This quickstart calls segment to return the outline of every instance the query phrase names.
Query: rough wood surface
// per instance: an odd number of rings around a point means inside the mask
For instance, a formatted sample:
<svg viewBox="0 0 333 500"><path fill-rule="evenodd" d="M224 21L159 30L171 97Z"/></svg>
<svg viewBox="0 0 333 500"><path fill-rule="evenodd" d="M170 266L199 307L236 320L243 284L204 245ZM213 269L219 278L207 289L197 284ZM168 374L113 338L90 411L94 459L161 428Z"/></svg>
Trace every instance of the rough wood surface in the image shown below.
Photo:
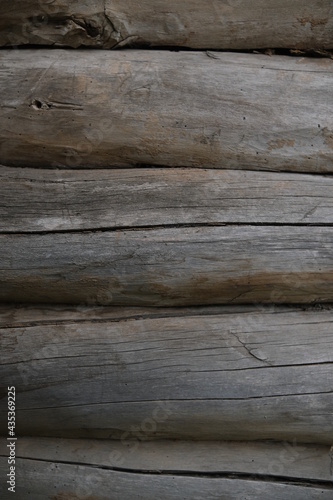
<svg viewBox="0 0 333 500"><path fill-rule="evenodd" d="M301 445L296 443L275 443L181 442L165 441L133 443L122 443L118 441L28 438L21 437L16 445L17 467L17 487L16 496L25 500L27 497L62 500L69 499L155 499L203 499L202 493L206 492L205 498L227 499L252 498L282 498L283 493L299 499L329 498L332 488L331 449L326 446ZM0 444L0 472L6 478L6 459L9 450L3 440ZM2 498L7 498L4 480L1 488ZM192 479L199 489L194 492Z"/></svg>
<svg viewBox="0 0 333 500"><path fill-rule="evenodd" d="M0 281L0 302L19 302L148 306L180 306L259 302L272 303L294 303L329 302L333 300L333 260L332 255L333 227L259 226L230 226L216 227L179 227L150 229L32 234L0 234L1 258Z"/></svg>
<svg viewBox="0 0 333 500"><path fill-rule="evenodd" d="M271 481L267 478L244 477L212 476L184 475L174 472L168 474L119 471L104 469L83 465L58 463L54 461L43 461L24 459L17 459L17 482L15 498L19 500L25 500L29 497L38 500L154 500L158 499L179 500L202 500L203 498L211 500L255 500L259 498L265 500L285 500L289 498L296 500L332 500L332 492L331 482L312 482L308 483L300 481L291 482L283 478L278 481ZM0 458L0 471L3 478L7 472L7 458ZM9 498L5 482L3 480L0 487L3 498Z"/></svg>
<svg viewBox="0 0 333 500"><path fill-rule="evenodd" d="M35 304L31 305L13 304L9 307L5 304L0 304L0 327L7 328L18 327L39 324L59 324L63 322L77 322L103 320L119 321L129 319L157 318L158 317L178 316L210 314L214 315L234 313L240 314L260 311L260 314L270 314L272 311L272 305L231 305L195 307L184 307L180 309L147 307L137 307L93 306L50 304ZM276 306L279 312L289 312L293 310L299 310L298 306L280 306ZM319 305L311 308L313 310L319 309L331 310L331 306L327 305Z"/></svg>
<svg viewBox="0 0 333 500"><path fill-rule="evenodd" d="M159 169L79 170L57 170L25 169L0 167L0 232L44 232L56 230L78 230L187 224L239 223L318 224L333 224L333 179L323 176L284 173L239 171L172 169Z"/></svg>
<svg viewBox="0 0 333 500"><path fill-rule="evenodd" d="M209 314L183 314L177 309L173 310L175 316L98 320L63 320L56 324L53 319L49 324L42 314L40 325L36 317L33 323L1 329L1 373L2 391L1 410L2 434L6 433L7 386L17 386L17 425L23 435L103 438L145 440L152 438L257 440L262 439L285 440L310 443L332 444L333 435L332 413L333 397L333 343L331 311L281 311L277 308L270 311L221 313L218 308L215 316L210 307Z"/></svg>
<svg viewBox="0 0 333 500"><path fill-rule="evenodd" d="M332 450L329 446L304 444L296 441L279 443L265 442L181 441L168 440L148 441L133 441L78 439L44 438L19 437L16 448L16 457L21 458L77 464L125 470L134 472L187 473L228 474L252 474L258 476L282 477L296 480L329 481L333 480L332 461ZM0 456L7 457L8 451L5 440L0 440Z"/></svg>
<svg viewBox="0 0 333 500"><path fill-rule="evenodd" d="M43 2L39 0L15 0L15 8L10 0L1 0L0 9L0 45L38 44L47 45L65 45L76 47L82 45L109 48L137 44L177 46L196 48L235 49L246 49L266 47L301 48L333 48L333 22L332 3L328 0L278 0L243 0L222 2L215 0L204 2L197 0L169 0L167 6L163 0L142 0L139 5L135 0L99 0L92 2L88 0L79 0Z"/></svg>
<svg viewBox="0 0 333 500"><path fill-rule="evenodd" d="M333 117L332 108L333 60L229 53L181 52L132 50L116 52L101 51L31 50L2 50L0 54L0 91L2 95L0 123L0 162L8 166L73 168L152 165L174 167L184 166L213 168L318 172L333 172Z"/></svg>

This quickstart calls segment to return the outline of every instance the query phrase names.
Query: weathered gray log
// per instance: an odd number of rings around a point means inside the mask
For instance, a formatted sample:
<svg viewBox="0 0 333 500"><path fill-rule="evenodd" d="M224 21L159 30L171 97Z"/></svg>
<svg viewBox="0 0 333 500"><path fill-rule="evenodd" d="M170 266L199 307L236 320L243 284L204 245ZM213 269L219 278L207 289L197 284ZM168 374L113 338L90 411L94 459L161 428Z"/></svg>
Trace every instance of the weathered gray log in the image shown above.
<svg viewBox="0 0 333 500"><path fill-rule="evenodd" d="M333 477L332 464L332 450L329 446L298 443L297 440L281 442L191 441L158 440L154 441L112 440L73 439L29 437L19 436L16 448L16 457L38 460L73 463L136 472L187 473L244 474L260 476L281 477L291 480L332 481ZM6 440L0 440L0 456L5 457L9 455Z"/></svg>
<svg viewBox="0 0 333 500"><path fill-rule="evenodd" d="M82 45L109 48L137 44L180 46L193 48L244 49L273 47L294 48L333 48L333 22L332 5L329 0L278 0L241 0L229 2L190 0L181 1L169 0L167 7L163 0L142 0L139 5L135 0L99 0L92 2L88 0L53 1L49 2L38 0L15 0L15 8L10 0L1 0L0 9L0 45L38 44L47 45L65 45L76 47Z"/></svg>
<svg viewBox="0 0 333 500"><path fill-rule="evenodd" d="M60 230L78 230L187 224L246 223L313 224L333 224L333 179L327 177L284 173L240 171L172 169L139 169L99 170L89 171L25 169L0 167L0 232L38 232Z"/></svg>
<svg viewBox="0 0 333 500"><path fill-rule="evenodd" d="M149 473L107 470L86 465L61 463L52 460L44 462L36 460L24 459L17 459L16 463L17 471L16 475L17 479L15 494L15 500L25 500L30 497L36 500L70 500L74 499L91 500L154 500L158 499L179 500L200 500L204 498L210 500L238 500L242 498L249 500L255 500L259 498L263 500L285 500L289 498L296 500L331 500L333 493L331 483L291 481L282 478L278 481L271 481L267 478L243 477L211 477L205 474L201 477L196 474L184 475L176 473ZM7 458L0 458L0 470L3 478L8 471ZM10 498L6 483L2 481L0 489L3 498Z"/></svg>
<svg viewBox="0 0 333 500"><path fill-rule="evenodd" d="M0 54L0 90L1 96L0 137L0 163L11 166L72 168L150 165L176 167L183 166L237 169L282 170L312 172L333 172L333 115L332 110L333 60L244 54L152 51L130 51L114 52L102 51L30 50L19 51L3 50Z"/></svg>
<svg viewBox="0 0 333 500"><path fill-rule="evenodd" d="M16 444L16 497L24 500L28 497L55 500L75 499L147 499L183 499L222 498L231 499L248 498L256 499L295 498L300 499L331 498L332 490L331 450L326 446L301 445L297 443L269 443L185 442L159 441L155 442L123 443L118 441L28 438L20 438ZM8 471L8 449L4 440L0 444L0 473L4 479ZM9 498L6 482L2 481L0 489L3 498Z"/></svg>
<svg viewBox="0 0 333 500"><path fill-rule="evenodd" d="M7 386L16 386L16 411L17 427L21 435L80 437L145 440L153 438L254 440L265 439L331 444L333 437L332 409L333 401L333 321L331 311L271 310L248 312L223 313L219 307L214 315L211 307L208 313L183 313L177 309L161 317L150 317L148 312L145 317L102 319L89 320L87 314L75 320L47 321L42 313L40 322L35 318L33 323L0 329L2 394L0 419L2 435L7 429Z"/></svg>
<svg viewBox="0 0 333 500"><path fill-rule="evenodd" d="M331 302L333 298L333 227L255 226L241 226L203 227L179 227L150 229L32 234L0 234L1 259L0 264L0 302L25 302L143 306L177 306L259 302L272 303L292 303Z"/></svg>

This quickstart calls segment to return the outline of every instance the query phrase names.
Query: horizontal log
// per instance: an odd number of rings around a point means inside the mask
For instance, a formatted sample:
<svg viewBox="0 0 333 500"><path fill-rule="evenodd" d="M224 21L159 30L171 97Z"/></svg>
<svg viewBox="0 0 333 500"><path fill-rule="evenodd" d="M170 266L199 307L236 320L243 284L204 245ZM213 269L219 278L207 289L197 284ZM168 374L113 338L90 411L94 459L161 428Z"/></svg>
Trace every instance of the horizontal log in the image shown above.
<svg viewBox="0 0 333 500"><path fill-rule="evenodd" d="M90 320L85 316L77 320L46 321L44 316L30 324L0 329L2 390L1 409L2 435L7 431L7 386L16 386L16 413L17 427L22 435L107 438L125 440L171 439L230 440L285 440L310 443L331 444L333 438L332 409L333 352L332 311L313 311L269 309L248 312L222 313L217 307L215 315L210 307L208 314L172 309L174 315L136 317Z"/></svg>
<svg viewBox="0 0 333 500"><path fill-rule="evenodd" d="M0 232L38 232L58 230L78 230L187 224L246 223L333 224L333 179L323 176L284 173L240 171L171 169L161 169L77 170L55 170L25 169L0 167Z"/></svg>
<svg viewBox="0 0 333 500"><path fill-rule="evenodd" d="M69 498L119 499L148 498L152 499L161 498L191 499L208 498L262 498L267 499L289 497L302 499L329 498L332 493L332 480L330 448L325 446L300 445L296 443L262 443L194 442L175 442L165 441L133 443L122 443L115 441L71 440L21 437L16 444L17 465L16 470L16 497L25 499L28 494L34 498L47 498L62 500ZM0 471L4 478L8 472L8 449L4 440L0 449ZM4 480L0 490L4 499L8 497Z"/></svg>
<svg viewBox="0 0 333 500"><path fill-rule="evenodd" d="M333 19L331 2L327 0L282 0L278 2L271 0L241 0L234 2L219 2L215 0L204 4L199 0L169 0L167 9L164 0L142 0L139 6L135 0L99 0L92 2L88 0L79 0L43 2L39 0L15 0L15 10L9 0L2 0L0 6L0 45L36 44L78 47L82 45L109 48L132 45L177 46L196 48L237 49L246 49L266 47L301 48L332 48Z"/></svg>
<svg viewBox="0 0 333 500"><path fill-rule="evenodd" d="M332 257L333 231L332 227L244 226L198 227L181 227L151 229L33 234L0 234L1 259L0 280L0 302L19 302L148 306L180 306L259 302L270 303L292 303L331 302L333 298L333 261Z"/></svg>
<svg viewBox="0 0 333 500"><path fill-rule="evenodd" d="M188 441L161 440L151 441L72 439L28 437L21 437L17 441L16 454L18 458L71 463L114 469L121 469L130 472L175 473L238 474L244 474L274 478L283 476L286 481L291 480L332 481L331 459L332 451L329 446L298 443L296 439L292 442L276 442ZM0 456L5 458L8 454L7 443L3 439L0 443Z"/></svg>
<svg viewBox="0 0 333 500"><path fill-rule="evenodd" d="M282 478L279 482L267 479L247 478L213 477L192 475L149 473L108 470L92 467L88 465L68 464L51 461L42 462L37 460L23 459L17 459L17 480L14 497L18 500L26 500L27 494L36 500L44 500L48 497L52 500L82 499L101 500L128 500L137 499L154 500L158 498L172 500L199 500L203 498L210 500L221 499L236 500L243 498L250 500L255 500L259 498L265 500L284 500L289 497L298 500L311 500L315 499L332 500L332 488L330 483L316 483L289 482ZM0 458L0 472L5 478L8 471L7 458ZM3 498L9 498L6 482L2 481L0 488Z"/></svg>
<svg viewBox="0 0 333 500"><path fill-rule="evenodd" d="M0 123L0 163L10 166L40 167L85 168L124 167L150 165L174 167L184 166L209 168L319 172L333 172L333 116L331 102L331 91L333 84L333 61L329 59L318 59L227 53L178 52L133 50L116 52L79 50L75 52L63 50L26 50L22 51L2 50L0 56L0 91L2 95Z"/></svg>

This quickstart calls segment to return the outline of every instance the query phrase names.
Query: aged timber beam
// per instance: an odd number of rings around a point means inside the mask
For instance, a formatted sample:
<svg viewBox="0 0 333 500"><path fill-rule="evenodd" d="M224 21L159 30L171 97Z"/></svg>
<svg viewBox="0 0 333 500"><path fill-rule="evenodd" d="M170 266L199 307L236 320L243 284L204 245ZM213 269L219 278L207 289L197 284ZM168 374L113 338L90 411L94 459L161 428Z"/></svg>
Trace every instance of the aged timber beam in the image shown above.
<svg viewBox="0 0 333 500"><path fill-rule="evenodd" d="M134 473L138 471L156 473L160 472L185 474L190 472L202 474L242 474L264 476L269 480L283 476L285 480L326 481L332 481L331 460L332 453L330 446L299 443L297 440L282 442L239 441L145 440L140 441L128 439L121 440L71 439L20 436L16 449L17 458L52 461L60 463L65 462L85 464L103 468L127 470ZM0 457L7 456L8 452L6 440L0 440Z"/></svg>
<svg viewBox="0 0 333 500"><path fill-rule="evenodd" d="M16 497L25 500L27 493L35 499L91 498L98 500L143 498L153 500L157 498L179 499L218 498L238 499L243 497L249 499L293 498L301 500L317 498L330 499L332 494L331 452L328 446L305 445L294 442L277 443L165 441L145 442L130 441L125 443L119 441L33 438L20 437L16 445L17 460ZM0 471L6 478L8 449L4 441L0 446ZM7 494L5 481L2 481L0 491L5 499Z"/></svg>
<svg viewBox="0 0 333 500"><path fill-rule="evenodd" d="M72 230L88 230L147 227L186 224L301 224L333 224L333 179L325 176L287 173L217 170L158 168L99 170L57 170L0 167L0 232L46 232Z"/></svg>
<svg viewBox="0 0 333 500"><path fill-rule="evenodd" d="M332 109L333 61L329 59L298 58L249 54L134 50L114 52L77 50L74 54L67 50L1 50L0 55L0 91L1 95L0 136L0 162L7 166L79 168L126 167L148 165L175 167L185 166L209 168L267 170L307 172L333 172L333 116Z"/></svg>
<svg viewBox="0 0 333 500"><path fill-rule="evenodd" d="M169 227L133 230L116 230L35 234L1 234L0 302L48 302L76 304L177 306L259 302L288 303L331 302L333 298L333 227L226 225L222 226Z"/></svg>
<svg viewBox="0 0 333 500"><path fill-rule="evenodd" d="M171 46L187 47L199 49L222 49L285 48L318 49L333 48L333 21L332 6L330 0L278 0L243 0L223 2L215 0L204 2L197 0L169 0L167 6L163 0L142 0L139 4L134 0L99 0L92 2L88 0L53 1L29 0L15 0L15 9L11 0L2 0L0 6L0 46L34 44L78 47L82 45L107 48L120 47L132 45Z"/></svg>
<svg viewBox="0 0 333 500"><path fill-rule="evenodd" d="M143 498L147 500L155 500L159 498L171 500L186 500L201 499L214 500L218 498L255 500L259 498L263 500L284 500L289 497L298 500L311 500L315 499L332 500L332 490L331 483L316 481L310 482L295 480L287 480L283 478L278 481L252 476L245 479L241 477L218 476L214 478L207 475L171 473L167 474L150 472L146 473L111 470L73 463L60 463L55 460L42 461L27 459L17 459L18 481L15 496L17 500L26 500L28 492L33 495L34 500L44 500L48 497L52 500L74 499L113 500L131 500L135 498ZM7 472L7 458L0 458L0 468L2 475ZM5 483L2 482L0 492L6 495Z"/></svg>
<svg viewBox="0 0 333 500"><path fill-rule="evenodd" d="M1 330L1 381L3 386L1 404L1 432L6 434L7 386L16 386L17 427L22 435L111 438L121 440L174 439L286 440L291 442L319 443L331 445L333 437L332 409L333 351L332 310L309 310L278 308L226 309L217 307L192 311L179 309L151 311L111 311L108 319L103 308L101 317L95 308L85 310L75 309L71 318L68 310L31 311L7 309L14 314L3 319Z"/></svg>

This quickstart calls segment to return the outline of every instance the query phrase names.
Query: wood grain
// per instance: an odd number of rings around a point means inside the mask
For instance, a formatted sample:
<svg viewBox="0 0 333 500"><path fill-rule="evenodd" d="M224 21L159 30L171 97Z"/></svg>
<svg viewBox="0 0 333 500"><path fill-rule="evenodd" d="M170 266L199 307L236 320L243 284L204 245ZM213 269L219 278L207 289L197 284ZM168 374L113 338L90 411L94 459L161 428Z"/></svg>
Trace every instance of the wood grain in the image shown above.
<svg viewBox="0 0 333 500"><path fill-rule="evenodd" d="M184 167L310 172L333 172L333 115L332 111L333 61L329 59L319 59L228 53L182 52L132 50L115 52L78 50L74 52L63 50L2 50L0 54L0 91L2 95L0 122L0 163L10 166L36 167L87 168L129 167L146 165Z"/></svg>
<svg viewBox="0 0 333 500"><path fill-rule="evenodd" d="M333 394L333 336L331 311L272 310L263 312L259 307L257 312L213 313L211 308L208 315L173 310L174 316L116 319L74 320L46 321L43 314L40 322L35 318L34 323L0 329L2 386L1 417L7 414L7 385L16 385L17 425L22 435L105 438L146 441L152 439L254 440L263 439L331 444L333 436L332 414ZM6 433L6 419L2 418L1 432Z"/></svg>
<svg viewBox="0 0 333 500"><path fill-rule="evenodd" d="M77 170L50 170L10 168L0 167L0 232L42 232L72 230L85 230L156 226L184 224L255 223L280 224L333 224L333 181L330 177L284 173L240 171L172 169L157 169Z"/></svg>
<svg viewBox="0 0 333 500"><path fill-rule="evenodd" d="M0 302L22 302L143 306L178 306L260 302L269 303L295 303L330 302L333 298L333 262L332 257L333 227L259 226L246 226L197 227L179 227L151 229L85 232L71 232L22 235L14 234L0 235L1 257L0 280Z"/></svg>
<svg viewBox="0 0 333 500"><path fill-rule="evenodd" d="M243 497L249 500L255 500L259 498L265 500L284 500L289 497L298 500L332 500L332 488L330 484L310 483L299 483L294 484L282 479L278 482L272 482L255 478L243 479L223 477L202 477L182 475L175 473L165 475L158 473L130 473L96 468L85 465L69 464L64 464L51 461L42 462L37 460L17 459L17 483L15 498L19 500L26 500L27 493L36 500L43 500L47 498L51 500L148 500L164 499L173 500L191 500L212 499L238 500ZM0 458L0 471L4 476L7 471L7 458ZM6 485L2 481L0 491L3 495L7 494Z"/></svg>
<svg viewBox="0 0 333 500"><path fill-rule="evenodd" d="M163 440L137 442L132 440L110 440L73 439L27 437L20 436L16 448L16 457L21 458L77 464L136 472L171 473L236 474L263 476L274 478L284 476L285 480L331 481L333 477L331 468L332 450L329 446L298 443L296 439L292 442L269 442L185 441ZM8 452L7 444L3 439L0 443L0 456L7 456Z"/></svg>
<svg viewBox="0 0 333 500"><path fill-rule="evenodd" d="M167 8L163 0L142 0L139 7L135 0L99 0L92 2L88 0L80 0L43 2L39 0L15 0L15 10L9 0L2 0L0 6L0 45L36 44L78 47L82 45L88 46L110 48L132 45L171 46L218 49L244 49L273 47L292 48L333 48L333 19L331 2L327 0L278 0L241 0L230 2L220 2L216 0L204 3L199 0L169 0Z"/></svg>
<svg viewBox="0 0 333 500"><path fill-rule="evenodd" d="M11 304L9 308L6 304L0 303L0 327L5 328L32 326L37 322L39 324L59 324L65 322L76 322L108 320L113 321L120 321L130 319L135 319L182 316L191 315L225 314L234 313L240 314L260 311L262 315L271 313L273 309L271 305L258 304L250 305L230 305L194 307L173 308L139 307L93 306L50 304L34 304L30 305L18 304ZM272 306L281 312L288 312L300 310L297 306L279 306ZM313 310L320 309L331 310L331 305L319 305L317 306L308 306L305 310Z"/></svg>
<svg viewBox="0 0 333 500"><path fill-rule="evenodd" d="M300 499L329 498L332 492L331 450L326 446L301 445L297 443L274 443L182 442L164 441L133 443L122 443L118 441L28 438L21 437L17 443L17 497L24 499L29 495L34 498L67 499L142 499L151 498L200 499L204 497L217 499L262 498L269 500L273 498L283 499L283 494ZM8 451L3 441L0 446L0 471L6 477L6 459ZM8 498L4 480L0 486L3 498Z"/></svg>

